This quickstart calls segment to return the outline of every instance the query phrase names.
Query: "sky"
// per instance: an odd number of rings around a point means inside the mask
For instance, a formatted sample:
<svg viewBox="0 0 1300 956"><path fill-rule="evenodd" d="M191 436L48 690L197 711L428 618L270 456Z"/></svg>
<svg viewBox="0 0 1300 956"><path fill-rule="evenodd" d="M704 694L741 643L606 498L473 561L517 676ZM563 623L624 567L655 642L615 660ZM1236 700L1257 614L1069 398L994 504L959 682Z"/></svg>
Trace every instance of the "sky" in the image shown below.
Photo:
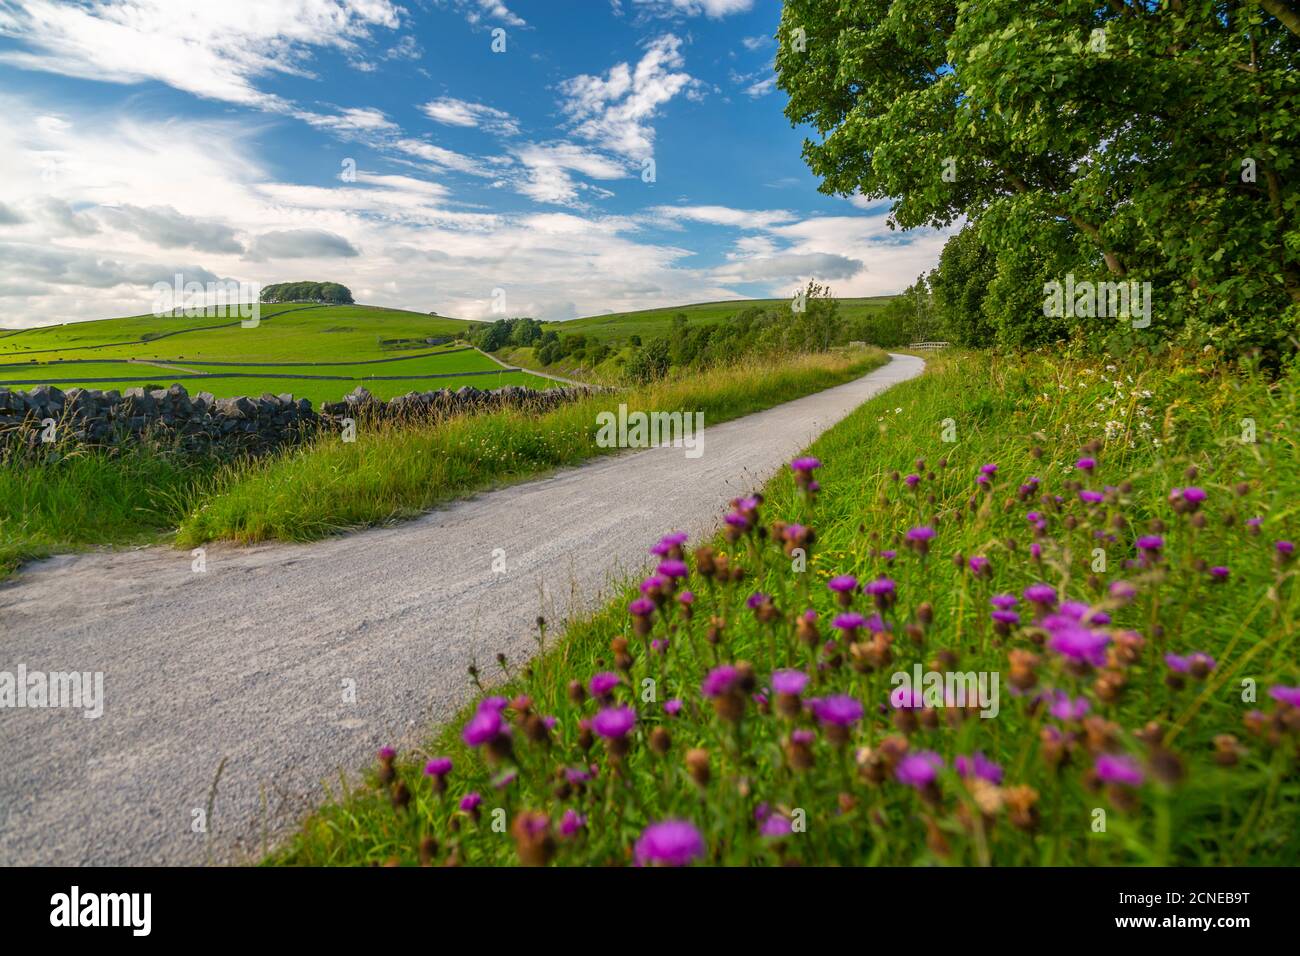
<svg viewBox="0 0 1300 956"><path fill-rule="evenodd" d="M807 128L791 128L773 70L779 0L244 0L0 0L0 327L14 328L149 312L157 282L338 281L360 302L481 320L522 314L548 320L714 300L785 296L815 277L844 297L898 292L936 263L946 232L890 230L887 203L822 195L800 156Z"/></svg>

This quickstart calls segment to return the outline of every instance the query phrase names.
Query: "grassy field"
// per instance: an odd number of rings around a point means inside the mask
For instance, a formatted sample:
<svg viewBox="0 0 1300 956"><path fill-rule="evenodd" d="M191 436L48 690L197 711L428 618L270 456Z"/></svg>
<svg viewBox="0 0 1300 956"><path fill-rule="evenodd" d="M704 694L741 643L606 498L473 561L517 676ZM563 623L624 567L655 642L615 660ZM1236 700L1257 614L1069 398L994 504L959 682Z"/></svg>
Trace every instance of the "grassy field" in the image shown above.
<svg viewBox="0 0 1300 956"><path fill-rule="evenodd" d="M788 308L790 303L785 299L760 299L703 303L684 306L592 316L558 323L549 323L544 327L565 334L581 333L601 342L624 343L633 335L639 335L643 341L670 333L674 317L679 313L685 314L691 324L712 324L724 321L746 308L755 307L770 308L775 307ZM838 300L841 315L848 318L880 311L895 296L879 296L867 298L842 298Z"/></svg>
<svg viewBox="0 0 1300 956"><path fill-rule="evenodd" d="M489 358L451 343L431 347L427 340L460 337L472 324L461 320L362 306L326 306L278 305L264 307L258 327L243 329L237 320L211 316L182 318L143 316L45 327L0 335L0 387L29 388L38 383L107 390L182 382L190 392L210 391L217 397L289 393L318 402L335 401L361 384L383 399L413 391L471 386L487 389L513 384L542 389L556 384L539 376L505 370Z"/></svg>
<svg viewBox="0 0 1300 956"><path fill-rule="evenodd" d="M1300 668L1296 665L1297 567L1291 544L1300 526L1296 436L1300 384L1212 368L1202 355L1113 363L1057 352L1006 359L972 352L930 357L928 373L866 404L814 443L800 480L788 470L732 510L727 533L710 542L661 542L659 572L594 616L538 637L545 651L447 725L418 752L382 756L371 782L317 812L273 862L310 865L379 863L616 865L642 863L917 865L1295 864L1300 861ZM913 671L1001 678L996 708L898 682Z"/></svg>
<svg viewBox="0 0 1300 956"><path fill-rule="evenodd" d="M353 444L328 436L267 458L226 463L183 456L146 445L111 454L81 450L49 463L0 462L0 576L10 573L24 560L92 546L173 540L185 545L210 540L310 539L354 527L402 519L461 494L532 476L603 453L595 444L596 412L625 401L657 410L704 410L707 422L716 423L843 382L881 364L885 356L872 350L854 350L712 371L616 396L594 396L542 415L508 412L457 418L429 426L362 428Z"/></svg>

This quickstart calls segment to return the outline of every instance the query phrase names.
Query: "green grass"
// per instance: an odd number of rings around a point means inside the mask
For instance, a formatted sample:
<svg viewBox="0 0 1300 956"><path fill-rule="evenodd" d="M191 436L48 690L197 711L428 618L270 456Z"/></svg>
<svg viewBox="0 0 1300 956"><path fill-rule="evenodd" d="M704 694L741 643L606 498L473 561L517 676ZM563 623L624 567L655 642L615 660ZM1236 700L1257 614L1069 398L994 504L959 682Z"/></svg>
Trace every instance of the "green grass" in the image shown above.
<svg viewBox="0 0 1300 956"><path fill-rule="evenodd" d="M364 306L322 306L280 305L264 307L258 327L244 330L236 320L219 317L164 318L143 316L40 328L0 336L0 387L30 389L36 384L121 390L152 384L182 383L192 393L209 391L219 398L286 392L313 402L335 401L362 384L383 400L412 391L469 386L487 389L516 384L541 390L557 383L522 372L508 372L483 354L452 345L429 346L425 339L464 335L472 322Z"/></svg>
<svg viewBox="0 0 1300 956"><path fill-rule="evenodd" d="M221 464L210 459L190 459L146 443L113 453L82 451L51 462L0 462L0 578L24 560L93 546L176 540L182 544L219 538L248 541L274 537L300 541L352 527L400 519L455 496L579 462L602 451L593 445L595 410L617 401L644 402L648 408L705 410L708 424L761 409L861 375L885 359L879 352L852 352L714 372L635 394L576 403L539 417L519 412L460 417L432 426L361 428L356 443L343 443L333 436L262 459Z"/></svg>
<svg viewBox="0 0 1300 956"><path fill-rule="evenodd" d="M758 299L703 303L676 307L607 314L547 324L546 329L554 329L561 334L582 333L599 342L626 342L633 333L642 337L643 342L670 333L674 317L679 313L684 313L692 325L706 325L726 321L739 312L751 307L771 308L776 307L789 308L790 299ZM842 298L838 300L840 315L846 319L880 311L895 296L878 296L865 298Z"/></svg>
<svg viewBox="0 0 1300 956"><path fill-rule="evenodd" d="M477 490L530 477L616 450L596 446L597 413L626 402L631 408L702 411L709 426L858 377L886 360L878 350L858 350L770 362L754 362L662 382L626 393L592 396L538 416L520 410L459 418L430 428L382 427L361 430L353 444L330 438L263 462L196 509L180 524L178 542L189 547L215 538L251 542L272 538L303 541L344 530L410 517L446 500Z"/></svg>
<svg viewBox="0 0 1300 956"><path fill-rule="evenodd" d="M689 820L704 838L706 861L719 864L1046 865L1235 865L1300 863L1300 711L1269 697L1270 687L1299 685L1297 563L1277 561L1274 540L1294 539L1300 520L1296 433L1300 386L1296 374L1278 383L1209 366L1205 356L1106 362L1057 352L1006 359L969 352L930 357L928 373L871 401L822 436L808 451L822 459L819 494L810 499L785 471L766 486L757 523L773 533L710 543L747 573L739 584L702 578L698 553L689 559L695 613L686 619L670 597L640 634L626 608L635 588L558 636L537 635L544 651L492 692L529 698L506 707L503 718L516 723L511 756L492 761L459 738L473 705L393 768L413 799L400 811L375 777L318 811L270 862L307 865L418 861L421 839L434 838L431 863L514 864L521 847L568 866L624 865L646 824L670 818ZM991 594L1014 594L1039 581L1114 618L1091 626L1112 638L1131 628L1144 638L1131 657L1111 657L1103 669L1066 667L1064 657L1038 643L1044 632L1021 597L1022 625L999 635L989 621ZM773 667L800 668L813 677L805 698L847 694L866 706L841 746L805 711L785 718L741 687L722 698L745 717L734 724L699 693L706 672L720 663L753 662L756 690L768 688ZM1001 675L1000 714L988 720L950 707L890 711L891 675L921 667ZM837 611L826 581L838 573L897 581L898 603L883 612L893 641L849 640L830 625ZM572 697L569 687L614 667L620 650L630 656L613 699L638 711L623 757L579 729L600 707ZM777 547L778 522L798 521L816 532L804 569ZM909 786L895 777L902 756L930 752L943 762L930 785ZM954 770L956 756L978 752L1002 768L1002 783L964 781ZM1130 759L1142 783L1098 785L1093 766L1102 754ZM1164 654L1212 654L1214 670L1174 685ZM1054 716L1033 695L1051 690L1088 700L1087 722ZM1207 491L1201 519L1172 511L1169 491L1193 484ZM1035 654L1030 693L1008 694L1011 655ZM1157 527L1165 542L1160 563L1136 568L1135 539ZM420 771L434 754L453 758L446 794L439 795ZM760 836L756 817L762 809L805 826L782 838ZM534 837L496 833L488 825L499 807L512 827L530 811ZM814 731L806 770L791 763L791 728ZM929 524L938 530L926 558L905 545L907 529ZM810 645L797 640L795 620L815 608L821 635ZM528 715L557 718L546 745L529 741ZM712 770L707 784L693 783L685 763L694 747ZM1087 507L1072 484L1113 489L1102 506ZM770 595L774 612L766 624L745 603L755 591ZM1097 441L1095 475L1074 467L1083 446ZM1123 578L1138 589L1133 601L1111 600L1108 585ZM556 832L569 809L586 818L572 838ZM456 808L469 791L483 795L478 820ZM565 767L597 770L589 783L564 785ZM965 562L974 555L989 559L990 577L976 577ZM987 462L999 466L989 492L974 481ZM1242 442L1242 418L1255 421L1257 442ZM1228 581L1212 584L1207 566L1228 566ZM491 782L509 768L518 778L499 790ZM1047 514L1037 537L1025 514ZM1043 485L1026 495L1017 490L1032 475ZM664 703L683 700L680 716L666 716ZM853 605L870 616L870 600L858 592ZM922 478L916 491L899 479L912 471ZM1094 570L1098 545L1108 558L1105 571ZM649 640L666 638L667 652L653 651Z"/></svg>

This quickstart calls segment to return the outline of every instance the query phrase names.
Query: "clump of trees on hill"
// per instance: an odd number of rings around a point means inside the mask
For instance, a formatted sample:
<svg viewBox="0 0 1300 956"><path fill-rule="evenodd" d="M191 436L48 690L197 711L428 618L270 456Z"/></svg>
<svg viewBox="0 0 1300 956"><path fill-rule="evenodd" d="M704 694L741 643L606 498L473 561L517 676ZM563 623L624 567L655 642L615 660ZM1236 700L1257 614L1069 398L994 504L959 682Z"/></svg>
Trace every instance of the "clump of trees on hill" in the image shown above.
<svg viewBox="0 0 1300 956"><path fill-rule="evenodd" d="M354 304L352 294L348 288L336 282L289 282L269 285L264 287L261 292L261 302L268 303L305 302L329 304Z"/></svg>
<svg viewBox="0 0 1300 956"><path fill-rule="evenodd" d="M1300 344L1300 84L1300 21L1294 0L1271 2L1146 2L1142 0L867 0L786 0L779 29L778 84L789 96L787 118L816 128L803 153L825 192L890 201L892 225L907 228L965 222L924 284L931 294L898 303L899 312L931 305L951 338L967 344L1020 346L1073 336L1118 350L1211 345L1228 356L1257 352L1266 363L1286 362ZM1076 283L1150 283L1150 324L1088 307L1045 315L1046 288L1069 277Z"/></svg>

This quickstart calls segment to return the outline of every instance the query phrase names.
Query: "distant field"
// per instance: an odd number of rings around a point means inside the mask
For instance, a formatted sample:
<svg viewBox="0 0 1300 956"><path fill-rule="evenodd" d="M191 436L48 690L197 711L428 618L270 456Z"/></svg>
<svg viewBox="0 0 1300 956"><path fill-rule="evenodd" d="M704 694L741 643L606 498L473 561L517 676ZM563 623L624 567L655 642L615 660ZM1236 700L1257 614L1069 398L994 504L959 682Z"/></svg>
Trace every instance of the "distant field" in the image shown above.
<svg viewBox="0 0 1300 956"><path fill-rule="evenodd" d="M555 330L562 334L582 333L600 341L625 341L632 335L638 335L644 340L669 333L675 314L684 313L691 324L711 324L726 320L745 309L752 307L774 307L789 308L789 299L758 299L754 300L735 300L594 316L561 322L547 324L546 328ZM879 296L866 298L844 298L838 300L841 315L851 318L880 311L894 296Z"/></svg>
<svg viewBox="0 0 1300 956"><path fill-rule="evenodd" d="M506 371L482 354L452 342L431 346L427 340L463 337L473 322L365 306L264 306L258 327L243 329L239 321L222 316L178 317L139 316L0 333L0 385L27 389L37 384L113 389L180 382L192 393L207 391L219 397L288 393L318 402L337 400L361 383L382 399L412 391L469 385L484 389L515 385L546 389L558 383L526 373Z"/></svg>

